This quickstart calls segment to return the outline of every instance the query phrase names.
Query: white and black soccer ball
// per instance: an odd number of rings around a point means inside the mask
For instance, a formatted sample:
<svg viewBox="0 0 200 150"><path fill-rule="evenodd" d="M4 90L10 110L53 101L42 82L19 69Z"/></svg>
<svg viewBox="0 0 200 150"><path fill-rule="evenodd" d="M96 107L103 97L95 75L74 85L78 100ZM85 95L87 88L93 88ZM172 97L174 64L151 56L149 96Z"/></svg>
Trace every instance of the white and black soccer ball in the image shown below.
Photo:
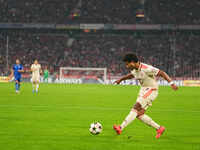
<svg viewBox="0 0 200 150"><path fill-rule="evenodd" d="M95 123L91 123L89 130L91 134L96 135L100 134L102 131L102 125L98 122L93 122Z"/></svg>

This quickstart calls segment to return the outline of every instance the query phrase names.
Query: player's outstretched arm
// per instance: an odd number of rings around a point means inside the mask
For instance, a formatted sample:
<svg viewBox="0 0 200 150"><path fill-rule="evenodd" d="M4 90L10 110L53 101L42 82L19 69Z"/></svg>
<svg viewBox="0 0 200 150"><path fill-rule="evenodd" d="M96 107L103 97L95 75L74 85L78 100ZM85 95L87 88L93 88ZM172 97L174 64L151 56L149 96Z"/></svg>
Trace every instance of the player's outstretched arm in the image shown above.
<svg viewBox="0 0 200 150"><path fill-rule="evenodd" d="M135 77L131 74L129 74L115 81L114 84L120 84L122 81L134 78Z"/></svg>
<svg viewBox="0 0 200 150"><path fill-rule="evenodd" d="M24 68L21 69L17 71L21 73L25 72L24 69Z"/></svg>
<svg viewBox="0 0 200 150"><path fill-rule="evenodd" d="M161 70L160 70L158 74L157 75L163 78L167 81L168 81L168 82L173 90L178 90L178 88L172 80L167 73Z"/></svg>

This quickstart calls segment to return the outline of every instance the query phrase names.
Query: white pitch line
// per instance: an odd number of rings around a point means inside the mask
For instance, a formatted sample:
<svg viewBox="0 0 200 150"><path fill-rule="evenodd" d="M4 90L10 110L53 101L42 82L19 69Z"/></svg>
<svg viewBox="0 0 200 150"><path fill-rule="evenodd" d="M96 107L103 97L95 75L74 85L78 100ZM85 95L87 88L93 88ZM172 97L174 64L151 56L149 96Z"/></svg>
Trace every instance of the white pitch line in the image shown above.
<svg viewBox="0 0 200 150"><path fill-rule="evenodd" d="M72 109L89 110L129 110L132 108L119 108L115 107L117 108L111 107L92 107L78 106L62 105L0 105L0 108L27 108L31 109L30 108L34 109L43 108L54 108L58 109L56 108L63 109ZM197 110L191 111L186 110L182 109L155 109L152 111L157 112L181 112L196 113L200 113L200 111Z"/></svg>

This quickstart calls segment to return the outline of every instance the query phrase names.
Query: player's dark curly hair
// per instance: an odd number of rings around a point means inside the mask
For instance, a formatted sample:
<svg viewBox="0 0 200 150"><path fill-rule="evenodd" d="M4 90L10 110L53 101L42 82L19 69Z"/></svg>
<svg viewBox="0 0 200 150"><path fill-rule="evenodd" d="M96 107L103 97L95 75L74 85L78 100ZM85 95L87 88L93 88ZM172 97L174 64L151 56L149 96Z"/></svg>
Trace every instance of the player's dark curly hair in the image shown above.
<svg viewBox="0 0 200 150"><path fill-rule="evenodd" d="M123 59L124 62L133 62L137 63L139 61L137 56L136 55L132 53L129 53L125 55Z"/></svg>

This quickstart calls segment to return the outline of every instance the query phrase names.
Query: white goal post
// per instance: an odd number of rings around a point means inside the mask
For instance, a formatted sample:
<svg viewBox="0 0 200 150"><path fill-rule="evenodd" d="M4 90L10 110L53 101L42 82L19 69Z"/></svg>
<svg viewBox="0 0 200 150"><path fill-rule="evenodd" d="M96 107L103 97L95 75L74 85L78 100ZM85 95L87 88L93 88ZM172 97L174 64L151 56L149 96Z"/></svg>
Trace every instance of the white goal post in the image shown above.
<svg viewBox="0 0 200 150"><path fill-rule="evenodd" d="M76 67L60 67L60 74L59 76L60 80L72 78L77 78L81 79L85 78L89 79L93 77L96 77L96 79L99 83L106 84L107 82L107 68L92 68ZM90 75L91 74L93 75Z"/></svg>

